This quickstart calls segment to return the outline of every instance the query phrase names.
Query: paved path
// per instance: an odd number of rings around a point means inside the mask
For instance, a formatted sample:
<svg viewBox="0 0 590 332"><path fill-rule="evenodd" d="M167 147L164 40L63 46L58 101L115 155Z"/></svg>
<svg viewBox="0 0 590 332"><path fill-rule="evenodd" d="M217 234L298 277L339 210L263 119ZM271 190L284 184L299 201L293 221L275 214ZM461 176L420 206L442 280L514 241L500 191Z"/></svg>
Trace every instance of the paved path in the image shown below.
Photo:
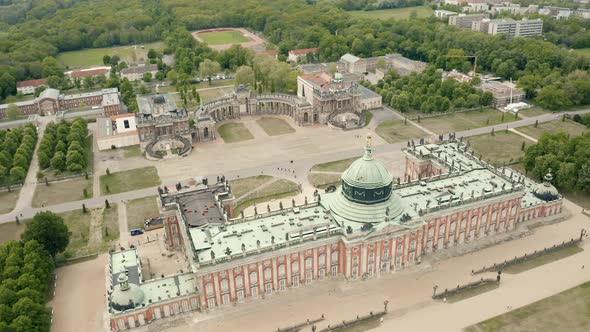
<svg viewBox="0 0 590 332"><path fill-rule="evenodd" d="M525 138L534 142L537 143L538 140L535 138L531 136L525 134L520 131L517 130L513 128L509 129L509 131L510 131Z"/></svg>
<svg viewBox="0 0 590 332"><path fill-rule="evenodd" d="M280 172L278 168L285 167L294 171L293 176L294 181L303 181L309 170L314 164L355 157L360 155L359 149L355 148L333 153L325 153L291 162L288 160L272 162L243 169L241 163L233 163L229 165L224 165L225 169L218 172L214 174L207 174L203 175L211 180L222 173L230 180L240 177L245 177L264 174L286 178L290 178L284 172ZM36 212L48 210L59 213L81 208L81 204L85 203L87 207L94 207L104 204L105 199L116 203L125 200L155 195L157 186L123 193L105 196L97 196L93 198L81 201L71 202L39 208L29 208L34 190L34 187L26 191L21 190L21 195L25 192L30 196L27 200L20 203L11 213L0 215L0 223L13 222L16 216L22 213L24 218L31 218ZM537 121L541 123L555 120L566 114L581 114L590 113L590 109L576 111L564 112L557 114L550 113L513 122L468 130L456 133L456 138L465 137L490 133L493 127L495 131L532 125ZM399 151L406 146L406 141L390 144L381 144L374 147L376 157L387 155ZM29 171L28 178L37 174ZM186 176L195 176L198 174L187 174ZM97 173L95 168L95 177Z"/></svg>
<svg viewBox="0 0 590 332"><path fill-rule="evenodd" d="M13 210L13 222L16 215L24 210L27 210L31 205L37 182L36 176L39 170L38 159L38 149L45 129L48 122L53 121L53 117L38 117L39 125L38 123L37 139L37 143L35 147L28 172L23 185L20 189L19 198Z"/></svg>

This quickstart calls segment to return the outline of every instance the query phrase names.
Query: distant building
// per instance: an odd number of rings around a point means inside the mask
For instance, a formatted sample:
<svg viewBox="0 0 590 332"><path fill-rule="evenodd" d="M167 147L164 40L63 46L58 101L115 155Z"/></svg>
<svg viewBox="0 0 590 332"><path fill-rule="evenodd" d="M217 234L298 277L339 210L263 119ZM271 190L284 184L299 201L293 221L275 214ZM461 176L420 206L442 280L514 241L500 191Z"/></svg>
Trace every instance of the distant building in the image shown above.
<svg viewBox="0 0 590 332"><path fill-rule="evenodd" d="M110 116L120 114L122 107L121 99L117 88L106 89L90 92L71 94L60 94L59 90L49 88L45 90L36 98L32 100L15 103L23 115L29 115L33 114L44 115L53 115L60 111L68 111L66 110L88 107L102 107L104 116ZM7 104L0 105L0 119L5 117L5 112L8 106Z"/></svg>
<svg viewBox="0 0 590 332"><path fill-rule="evenodd" d="M367 72L367 64L366 60L363 59L350 54L344 54L340 59L340 61L344 63L344 70L347 72L355 74L362 74Z"/></svg>
<svg viewBox="0 0 590 332"><path fill-rule="evenodd" d="M574 15L574 10L570 8L561 7L549 6L545 6L539 10L539 14L544 15L550 16L556 19L562 19L566 20L570 18Z"/></svg>
<svg viewBox="0 0 590 332"><path fill-rule="evenodd" d="M541 19L524 19L517 21L510 19L496 19L489 21L488 29L487 33L492 35L501 34L506 34L512 37L524 37L537 36L542 34L543 22Z"/></svg>
<svg viewBox="0 0 590 332"><path fill-rule="evenodd" d="M270 56L276 59L278 59L278 51L274 50L264 50L262 51L256 53L258 53L265 54Z"/></svg>
<svg viewBox="0 0 590 332"><path fill-rule="evenodd" d="M481 21L489 17L488 14L458 14L460 15L456 15L450 16L448 18L448 24L450 25L454 25L462 29L471 29L472 27L472 22L477 21Z"/></svg>
<svg viewBox="0 0 590 332"><path fill-rule="evenodd" d="M43 86L47 87L47 78L44 78L40 79L31 80L16 82L17 92L22 94L25 95L32 94L34 93L36 88L42 86Z"/></svg>
<svg viewBox="0 0 590 332"><path fill-rule="evenodd" d="M434 12L434 16L437 18L441 19L445 19L449 17L450 16L457 15L458 13L452 11L444 10L435 10Z"/></svg>
<svg viewBox="0 0 590 332"><path fill-rule="evenodd" d="M297 62L301 59L307 56L307 54L312 54L317 52L319 48L309 48L305 49L290 50L288 53L287 61L293 62Z"/></svg>
<svg viewBox="0 0 590 332"><path fill-rule="evenodd" d="M463 11L466 12L483 12L488 10L488 4L484 2L471 2L471 1L467 3L467 6L463 7Z"/></svg>
<svg viewBox="0 0 590 332"><path fill-rule="evenodd" d="M138 66L126 68L121 71L121 78L123 79L127 78L130 81L137 81L142 80L145 73L150 73L154 77L158 71L157 65L150 64L152 65L148 65Z"/></svg>
<svg viewBox="0 0 590 332"><path fill-rule="evenodd" d="M108 78L110 74L110 67L102 66L100 67L96 67L85 69L70 71L66 72L64 75L72 80L81 79L83 79L87 77L92 77L96 76L103 75Z"/></svg>
<svg viewBox="0 0 590 332"><path fill-rule="evenodd" d="M110 149L114 146L118 148L128 146L139 144L139 138L137 134L137 130L135 118L135 114L122 114L116 115L110 117L98 118L96 122L97 126L97 131L96 135L97 139L97 143L99 150L106 150Z"/></svg>
<svg viewBox="0 0 590 332"><path fill-rule="evenodd" d="M590 19L590 9L577 9L574 13L575 16L580 17L584 19ZM588 3L587 1L586 3Z"/></svg>
<svg viewBox="0 0 590 332"><path fill-rule="evenodd" d="M492 106L498 108L502 108L510 104L521 102L525 99L525 95L524 91L516 88L513 84L504 82L492 81L488 81L480 84L479 88L484 91L491 92L493 96Z"/></svg>
<svg viewBox="0 0 590 332"><path fill-rule="evenodd" d="M162 158L166 153L166 151L179 149L178 155L182 155L190 151L192 144L192 140L189 125L189 115L186 109L177 106L173 96L169 93L158 94L138 95L137 102L139 110L136 116L136 122L140 145L141 149L147 152L151 157L158 158Z"/></svg>

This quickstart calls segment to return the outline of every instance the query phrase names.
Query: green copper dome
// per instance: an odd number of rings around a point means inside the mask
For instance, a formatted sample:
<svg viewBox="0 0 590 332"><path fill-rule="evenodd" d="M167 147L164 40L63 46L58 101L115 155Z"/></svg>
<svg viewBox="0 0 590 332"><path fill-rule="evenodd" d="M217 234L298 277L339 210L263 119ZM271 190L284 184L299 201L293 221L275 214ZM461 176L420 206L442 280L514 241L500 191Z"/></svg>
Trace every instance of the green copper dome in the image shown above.
<svg viewBox="0 0 590 332"><path fill-rule="evenodd" d="M125 273L121 273L118 278L118 284L113 287L113 291L111 297L111 304L112 308L118 311L123 311L127 310L132 309L138 306L141 306L144 300L144 294L139 285L128 282L128 278Z"/></svg>
<svg viewBox="0 0 590 332"><path fill-rule="evenodd" d="M553 178L551 174L550 168L548 172L544 177L545 181L541 184L537 184L533 190L533 194L540 199L547 201L552 201L558 199L560 195L556 188L551 184Z"/></svg>
<svg viewBox="0 0 590 332"><path fill-rule="evenodd" d="M342 175L342 193L348 199L354 202L365 204L372 204L382 202L388 199L391 193L393 177L381 162L373 158L370 135L367 139L367 144L364 156L354 162Z"/></svg>

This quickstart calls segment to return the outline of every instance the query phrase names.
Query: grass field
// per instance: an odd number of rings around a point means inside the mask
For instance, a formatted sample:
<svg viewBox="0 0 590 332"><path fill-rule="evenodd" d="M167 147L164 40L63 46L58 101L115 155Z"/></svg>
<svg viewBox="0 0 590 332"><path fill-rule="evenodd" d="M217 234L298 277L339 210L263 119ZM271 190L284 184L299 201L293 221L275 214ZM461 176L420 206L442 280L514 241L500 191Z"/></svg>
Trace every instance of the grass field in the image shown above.
<svg viewBox="0 0 590 332"><path fill-rule="evenodd" d="M268 182L274 178L267 175L259 175L257 176L250 177L233 180L229 182L232 192L235 196L237 198L241 196L249 191L254 189Z"/></svg>
<svg viewBox="0 0 590 332"><path fill-rule="evenodd" d="M237 44L239 44L250 41L250 38L243 36L240 32L236 31L218 31L220 32L215 32L199 33L198 36L203 39L203 41L209 45Z"/></svg>
<svg viewBox="0 0 590 332"><path fill-rule="evenodd" d="M362 113L362 114L365 118L365 121L364 126L368 126L372 120L374 115L373 114L372 112L367 110L363 110Z"/></svg>
<svg viewBox="0 0 590 332"><path fill-rule="evenodd" d="M225 143L231 143L243 141L253 139L253 136L243 123L235 122L229 122L231 123L226 123L217 128L220 137L224 140Z"/></svg>
<svg viewBox="0 0 590 332"><path fill-rule="evenodd" d="M590 57L590 48L583 48L581 49L574 49L574 53L575 51L576 53Z"/></svg>
<svg viewBox="0 0 590 332"><path fill-rule="evenodd" d="M0 224L0 244L6 241L11 240L20 240L20 235L24 230L24 225L27 220L21 220L20 225L17 225L16 222L12 222L4 223Z"/></svg>
<svg viewBox="0 0 590 332"><path fill-rule="evenodd" d="M314 165L312 168L312 171L321 172L344 172L353 162L357 160L360 156L347 159L333 161Z"/></svg>
<svg viewBox="0 0 590 332"><path fill-rule="evenodd" d="M589 313L590 303L590 281L578 286L528 305L471 326L465 329L466 332L540 331L590 331L590 317Z"/></svg>
<svg viewBox="0 0 590 332"><path fill-rule="evenodd" d="M583 125L577 123L569 120L564 121L560 120L555 120L553 121L538 124L537 128L533 125L517 128L518 131L537 139L540 138L541 134L548 132L549 133L556 133L562 131L570 134L571 137L579 136L584 134L589 129Z"/></svg>
<svg viewBox="0 0 590 332"><path fill-rule="evenodd" d="M93 182L91 177L87 181L83 176L72 180L56 182L51 182L47 187L43 182L37 185L34 194L32 204L33 207L38 207L63 203L86 199L87 198L91 198L93 194ZM88 197L84 197L83 190L87 190Z"/></svg>
<svg viewBox="0 0 590 332"><path fill-rule="evenodd" d="M141 150L139 146L140 145L132 145L134 146L129 146L121 148L120 149L124 151L124 154L125 158L129 158L142 157L144 153Z"/></svg>
<svg viewBox="0 0 590 332"><path fill-rule="evenodd" d="M533 142L519 135L509 132L500 131L495 133L495 135L487 134L469 137L466 139L470 144L470 148L475 151L476 156L482 155L483 159L487 162L496 165L510 164L525 156L525 152L521 150L522 142L525 142L526 147L533 143Z"/></svg>
<svg viewBox="0 0 590 332"><path fill-rule="evenodd" d="M341 177L341 176L337 174L315 173L311 173L309 174L308 175L308 181L316 188L324 189L325 188L330 185L336 185L340 183Z"/></svg>
<svg viewBox="0 0 590 332"><path fill-rule="evenodd" d="M118 213L117 209L120 207L116 204L111 204L111 208L107 209L103 209L102 214L103 219L102 230L102 235L103 251L111 243L109 242L119 239L119 234Z"/></svg>
<svg viewBox="0 0 590 332"><path fill-rule="evenodd" d="M270 117L263 117L255 121L265 132L268 136L274 136L286 134L290 133L295 132L295 129L290 126L287 122L282 119L278 118Z"/></svg>
<svg viewBox="0 0 590 332"><path fill-rule="evenodd" d="M159 211L155 194L154 196L150 196L136 199L128 201L126 205L127 213L127 219L128 229L131 230L132 229L143 228L145 219L150 217L154 217L159 215Z"/></svg>
<svg viewBox="0 0 590 332"><path fill-rule="evenodd" d="M518 120L515 115L501 112L490 108L484 108L484 109L438 116L429 118L421 119L420 124L425 127L439 134L468 130L488 126L512 122Z"/></svg>
<svg viewBox="0 0 590 332"><path fill-rule="evenodd" d="M536 107L531 107L533 108L526 109L518 112L518 114L527 117L532 117L546 114L549 113L540 108Z"/></svg>
<svg viewBox="0 0 590 332"><path fill-rule="evenodd" d="M116 55L120 57L121 61L125 61L129 64L145 61L147 58L147 53L150 48L161 50L165 47L163 42L152 43L144 44L143 50L140 45L136 46L122 46L106 48L96 48L58 53L57 59L64 67L67 66L70 68L77 68L103 65L103 56L108 55L112 56Z"/></svg>
<svg viewBox="0 0 590 332"><path fill-rule="evenodd" d="M560 249L528 260L508 267L503 270L503 272L511 274L517 274L537 267L578 253L584 249L576 245L565 247Z"/></svg>
<svg viewBox="0 0 590 332"><path fill-rule="evenodd" d="M12 190L9 192L0 192L0 214L8 213L9 212L13 210L19 197L20 189L16 189L18 190Z"/></svg>
<svg viewBox="0 0 590 332"><path fill-rule="evenodd" d="M418 138L427 135L422 130L410 124L404 124L403 120L387 120L382 122L378 125L376 129L376 133L382 138L389 143L405 141Z"/></svg>
<svg viewBox="0 0 590 332"><path fill-rule="evenodd" d="M103 195L119 193L157 186L161 183L156 168L152 166L119 172L114 172L109 175L101 175L100 178L101 194ZM109 190L106 190L107 185Z"/></svg>
<svg viewBox="0 0 590 332"><path fill-rule="evenodd" d="M242 210L255 204L267 202L273 200L297 195L299 192L297 184L291 181L281 179L273 183L252 193L244 198L233 210L233 215L238 216ZM257 208L259 213L266 212L266 209L261 206Z"/></svg>
<svg viewBox="0 0 590 332"><path fill-rule="evenodd" d="M433 10L428 6L418 6L416 7L412 7L391 9L368 11L353 11L347 12L354 17L358 18L369 19L383 19L381 20L390 19L405 19L409 18L414 11L418 17L428 17L433 16Z"/></svg>

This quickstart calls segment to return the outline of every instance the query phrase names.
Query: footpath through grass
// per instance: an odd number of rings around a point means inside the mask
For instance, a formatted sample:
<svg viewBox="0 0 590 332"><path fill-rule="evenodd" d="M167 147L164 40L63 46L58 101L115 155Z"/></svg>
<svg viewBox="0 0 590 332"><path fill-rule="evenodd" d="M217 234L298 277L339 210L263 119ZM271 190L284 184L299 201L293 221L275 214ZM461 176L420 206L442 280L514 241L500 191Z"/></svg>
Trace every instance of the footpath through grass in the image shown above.
<svg viewBox="0 0 590 332"><path fill-rule="evenodd" d="M367 11L361 10L357 11L353 11L347 12L352 16L357 18L368 19L379 19L383 20L390 19L397 19L397 20L409 18L415 12L417 17L428 17L433 16L433 11L431 7L427 6L417 6L413 7L390 9Z"/></svg>
<svg viewBox="0 0 590 332"><path fill-rule="evenodd" d="M560 293L506 313L471 326L465 329L466 332L487 332L520 331L590 331L590 281Z"/></svg>
<svg viewBox="0 0 590 332"><path fill-rule="evenodd" d="M264 175L255 176L233 180L229 182L232 192L236 198L241 196L249 191L254 189L272 180L273 178L272 176Z"/></svg>
<svg viewBox="0 0 590 332"><path fill-rule="evenodd" d="M109 175L101 175L100 178L101 194L104 195L119 193L157 186L161 184L156 168L152 166L147 167L112 173Z"/></svg>
<svg viewBox="0 0 590 332"><path fill-rule="evenodd" d="M299 193L297 184L288 180L281 179L273 183L252 193L244 198L238 205L234 207L233 212L234 217L238 217L242 210L255 204L267 202L277 199L298 195ZM262 206L258 207L258 213L267 212L266 207Z"/></svg>

